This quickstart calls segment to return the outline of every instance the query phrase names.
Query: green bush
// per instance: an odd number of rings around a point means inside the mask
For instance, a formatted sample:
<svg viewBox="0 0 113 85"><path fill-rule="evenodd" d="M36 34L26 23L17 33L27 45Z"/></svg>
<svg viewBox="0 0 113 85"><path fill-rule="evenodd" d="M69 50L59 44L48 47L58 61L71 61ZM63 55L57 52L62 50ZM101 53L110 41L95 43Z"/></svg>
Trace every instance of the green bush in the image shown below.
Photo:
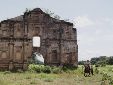
<svg viewBox="0 0 113 85"><path fill-rule="evenodd" d="M44 65L39 65L31 64L30 66L29 64L28 71L32 72L36 72L39 73L43 72L44 68Z"/></svg>
<svg viewBox="0 0 113 85"><path fill-rule="evenodd" d="M97 67L101 67L99 66L104 67L106 66L106 61L99 61L94 65Z"/></svg>
<svg viewBox="0 0 113 85"><path fill-rule="evenodd" d="M96 66L95 71L95 73L98 74L99 72L99 70Z"/></svg>
<svg viewBox="0 0 113 85"><path fill-rule="evenodd" d="M18 73L22 73L25 72L21 69L18 69L17 71Z"/></svg>
<svg viewBox="0 0 113 85"><path fill-rule="evenodd" d="M35 70L37 73L41 73L41 67L40 66L36 66Z"/></svg>
<svg viewBox="0 0 113 85"><path fill-rule="evenodd" d="M95 67L99 67L100 65L96 63L95 66Z"/></svg>
<svg viewBox="0 0 113 85"><path fill-rule="evenodd" d="M32 72L43 73L55 73L56 74L64 72L62 71L67 72L71 72L75 70L77 68L72 67L68 67L64 66L65 67L60 67L52 66L54 67L46 66L42 65L30 64L28 68L28 71Z"/></svg>
<svg viewBox="0 0 113 85"><path fill-rule="evenodd" d="M102 81L101 85L109 85L113 85L113 81L112 77L107 74L108 73L103 72ZM107 81L107 84L106 83Z"/></svg>
<svg viewBox="0 0 113 85"><path fill-rule="evenodd" d="M102 80L102 81L107 80L108 80L109 76L108 77L107 73L103 73Z"/></svg>
<svg viewBox="0 0 113 85"><path fill-rule="evenodd" d="M43 70L44 73L51 73L52 71L51 67L49 66L45 66Z"/></svg>
<svg viewBox="0 0 113 85"><path fill-rule="evenodd" d="M59 67L53 67L52 72L56 74L63 72L61 71L63 70Z"/></svg>
<svg viewBox="0 0 113 85"><path fill-rule="evenodd" d="M66 72L68 69L65 65L62 69L62 70Z"/></svg>
<svg viewBox="0 0 113 85"><path fill-rule="evenodd" d="M34 64L30 64L28 67L28 71L33 72L35 71L35 65Z"/></svg>
<svg viewBox="0 0 113 85"><path fill-rule="evenodd" d="M10 74L12 72L8 71L5 71L4 74Z"/></svg>
<svg viewBox="0 0 113 85"><path fill-rule="evenodd" d="M103 63L102 62L101 67L105 67L106 65L107 64Z"/></svg>
<svg viewBox="0 0 113 85"><path fill-rule="evenodd" d="M29 64L28 71L33 72L42 73L40 72L47 73L51 73L52 72L52 68L49 66L39 65L31 64L30 66Z"/></svg>
<svg viewBox="0 0 113 85"><path fill-rule="evenodd" d="M53 79L51 78L45 78L44 81L47 82L53 82Z"/></svg>
<svg viewBox="0 0 113 85"><path fill-rule="evenodd" d="M68 72L69 73L75 70L76 69L78 68L72 67L66 67L68 66L60 67L54 66L50 67L52 66L47 66L34 64L30 64L28 68L28 71L32 72L43 73L55 73L56 74L64 72Z"/></svg>

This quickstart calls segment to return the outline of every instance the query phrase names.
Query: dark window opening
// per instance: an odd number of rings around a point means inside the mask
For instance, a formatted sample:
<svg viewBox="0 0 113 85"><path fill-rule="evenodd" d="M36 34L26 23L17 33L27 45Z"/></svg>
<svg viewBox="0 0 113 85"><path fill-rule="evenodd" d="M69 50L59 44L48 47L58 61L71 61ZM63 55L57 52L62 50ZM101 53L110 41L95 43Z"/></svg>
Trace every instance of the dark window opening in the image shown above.
<svg viewBox="0 0 113 85"><path fill-rule="evenodd" d="M52 50L52 61L55 62L57 61L57 50Z"/></svg>

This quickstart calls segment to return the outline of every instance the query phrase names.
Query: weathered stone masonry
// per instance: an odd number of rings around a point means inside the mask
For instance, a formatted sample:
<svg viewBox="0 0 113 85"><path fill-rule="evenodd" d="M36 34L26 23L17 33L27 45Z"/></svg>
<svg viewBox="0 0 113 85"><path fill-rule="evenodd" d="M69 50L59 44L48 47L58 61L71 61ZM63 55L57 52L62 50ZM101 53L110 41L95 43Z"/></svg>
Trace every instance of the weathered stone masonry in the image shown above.
<svg viewBox="0 0 113 85"><path fill-rule="evenodd" d="M43 56L45 61L45 64L50 65L75 65L76 67L78 60L78 52L77 37L77 33L76 28L73 28L73 24L69 22L66 22L62 20L58 20L54 18L50 17L50 15L43 12L40 8L36 8L31 11L23 13L25 14L14 18L12 18L7 20L1 21L0 26L0 69L5 69L9 70L16 69L27 69L27 67L29 59L31 59L31 56L34 51L36 52L40 52ZM32 39L35 36L39 36L41 39L41 47L36 49L32 45L33 42Z"/></svg>

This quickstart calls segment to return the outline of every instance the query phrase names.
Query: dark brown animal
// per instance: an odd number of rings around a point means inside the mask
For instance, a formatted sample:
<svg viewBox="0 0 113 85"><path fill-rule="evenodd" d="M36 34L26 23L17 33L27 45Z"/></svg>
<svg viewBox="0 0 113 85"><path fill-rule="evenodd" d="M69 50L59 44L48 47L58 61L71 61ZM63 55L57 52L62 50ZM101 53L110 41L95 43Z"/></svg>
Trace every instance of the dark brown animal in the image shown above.
<svg viewBox="0 0 113 85"><path fill-rule="evenodd" d="M84 65L85 69L84 67L84 75L85 77L90 76L90 66L88 65Z"/></svg>

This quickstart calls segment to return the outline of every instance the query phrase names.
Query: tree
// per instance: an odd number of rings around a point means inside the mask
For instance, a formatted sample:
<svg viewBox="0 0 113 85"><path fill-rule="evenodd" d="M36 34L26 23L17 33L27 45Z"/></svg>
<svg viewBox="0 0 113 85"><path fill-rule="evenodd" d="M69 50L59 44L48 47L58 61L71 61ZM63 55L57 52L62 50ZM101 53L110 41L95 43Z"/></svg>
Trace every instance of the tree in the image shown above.
<svg viewBox="0 0 113 85"><path fill-rule="evenodd" d="M97 63L99 60L99 58L95 57L93 58L91 58L91 64L93 64L93 65Z"/></svg>
<svg viewBox="0 0 113 85"><path fill-rule="evenodd" d="M84 61L79 61L78 64L80 65L84 65Z"/></svg>
<svg viewBox="0 0 113 85"><path fill-rule="evenodd" d="M105 56L101 56L97 58L91 58L91 64L98 66L106 66L107 62L107 58L109 58Z"/></svg>
<svg viewBox="0 0 113 85"><path fill-rule="evenodd" d="M107 62L108 62L109 65L113 65L113 56L112 56L110 57L109 57Z"/></svg>

